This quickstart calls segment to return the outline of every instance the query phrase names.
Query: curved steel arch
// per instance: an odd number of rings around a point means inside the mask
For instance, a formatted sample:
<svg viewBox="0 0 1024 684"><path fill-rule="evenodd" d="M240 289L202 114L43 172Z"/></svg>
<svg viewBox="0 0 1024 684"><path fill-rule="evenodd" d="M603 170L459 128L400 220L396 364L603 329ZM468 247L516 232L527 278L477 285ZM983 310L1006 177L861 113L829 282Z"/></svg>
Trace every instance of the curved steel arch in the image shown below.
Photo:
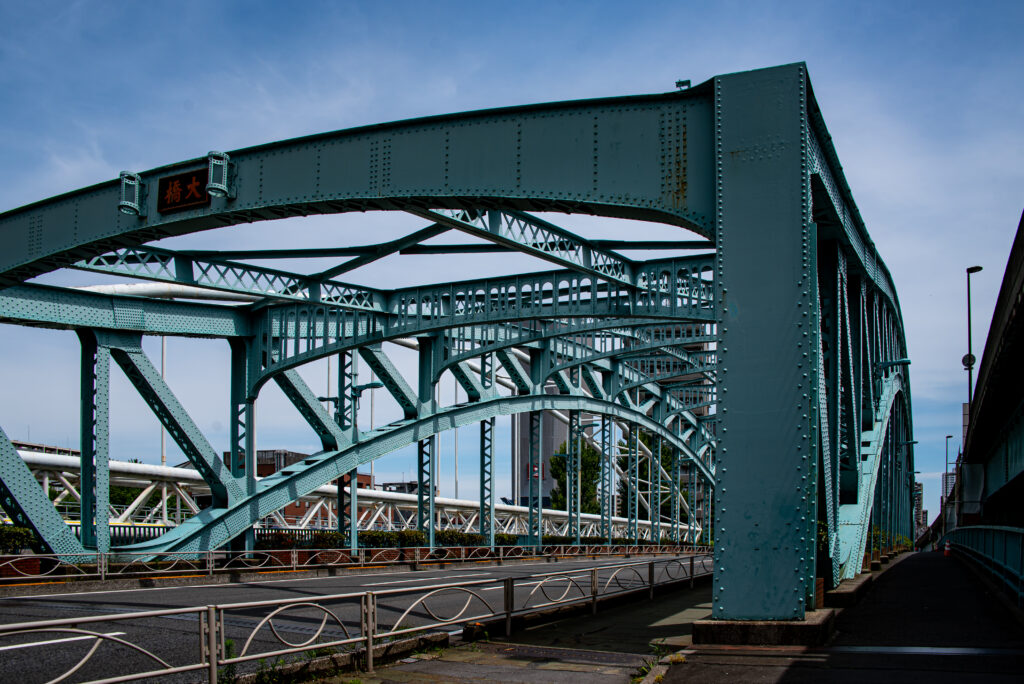
<svg viewBox="0 0 1024 684"><path fill-rule="evenodd" d="M660 437L689 457L707 478L712 477L706 465L696 458L689 446L674 433L646 415L617 404L595 400L586 396L541 395L537 396L500 397L459 407L443 409L428 417L397 423L363 435L358 442L340 450L315 454L303 465L289 467L287 475L279 473L260 480L253 496L222 509L209 509L156 540L141 543L128 548L153 552L192 551L217 547L237 536L237 530L246 528L294 500L387 453L429 437L442 431L476 423L494 416L546 410L572 410L611 416L636 424Z"/></svg>

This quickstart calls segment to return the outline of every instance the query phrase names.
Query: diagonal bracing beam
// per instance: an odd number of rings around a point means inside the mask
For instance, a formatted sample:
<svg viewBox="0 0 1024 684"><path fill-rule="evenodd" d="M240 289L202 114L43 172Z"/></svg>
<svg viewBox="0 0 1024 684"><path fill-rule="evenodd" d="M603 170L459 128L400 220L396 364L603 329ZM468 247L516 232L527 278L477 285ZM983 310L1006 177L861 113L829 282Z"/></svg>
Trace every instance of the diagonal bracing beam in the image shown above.
<svg viewBox="0 0 1024 684"><path fill-rule="evenodd" d="M347 445L350 441L335 421L323 407L313 392L293 368L274 375L274 379L284 394L318 435L325 450L333 450L342 448Z"/></svg>
<svg viewBox="0 0 1024 684"><path fill-rule="evenodd" d="M102 344L110 348L112 357L195 468L210 486L214 497L224 504L240 500L245 496L245 491L223 462L155 368L141 347L141 338L137 335L110 332L96 333Z"/></svg>
<svg viewBox="0 0 1024 684"><path fill-rule="evenodd" d="M410 213L494 243L501 244L565 267L602 279L629 286L636 286L633 262L610 250L602 248L571 232L528 214L514 211L504 212L490 210L485 212L453 211L442 212L417 209L406 209Z"/></svg>
<svg viewBox="0 0 1024 684"><path fill-rule="evenodd" d="M86 551L71 529L65 523L3 430L0 428L0 504L14 524L34 530L45 546L54 553L80 554Z"/></svg>
<svg viewBox="0 0 1024 684"><path fill-rule="evenodd" d="M419 404L417 395L388 356L383 352L381 344L378 343L359 347L359 354L403 410L406 418L411 418L417 415Z"/></svg>
<svg viewBox="0 0 1024 684"><path fill-rule="evenodd" d="M348 261L319 273L314 277L322 279L332 278L343 273L349 272L424 241L448 231L450 227L435 223L411 234L386 243L375 245L371 253L360 255Z"/></svg>

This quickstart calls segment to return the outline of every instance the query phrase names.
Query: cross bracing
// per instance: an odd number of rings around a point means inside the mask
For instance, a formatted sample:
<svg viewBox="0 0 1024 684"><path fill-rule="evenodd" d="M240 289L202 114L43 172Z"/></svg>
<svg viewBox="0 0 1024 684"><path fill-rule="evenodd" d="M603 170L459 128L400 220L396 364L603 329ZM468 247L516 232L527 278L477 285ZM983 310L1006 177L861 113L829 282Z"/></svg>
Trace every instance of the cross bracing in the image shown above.
<svg viewBox="0 0 1024 684"><path fill-rule="evenodd" d="M109 544L109 373L113 360L186 452L214 495L213 504L140 549L194 550L252 541L247 531L297 497L309 496L384 454L415 444L421 493L416 502L416 523L434 530L436 437L458 426L480 424L480 530L494 531L494 419L529 413L526 538L540 544L547 515L540 505L541 427L556 416L600 452L597 529L608 536L615 504L626 513L626 533L639 536L641 517L664 518L677 537L684 524L716 544L714 618L798 619L814 601L816 573L832 584L855 571L873 527L894 535L908 531L913 460L908 361L896 288L859 215L802 64L718 77L680 92L470 112L352 129L207 156L139 173L0 214L0 322L77 331L82 343L81 541L69 534L4 436L0 438L4 508L60 552ZM226 340L231 350L229 445L214 451L146 359L137 340L144 335L185 335ZM180 250L155 241L259 221L351 212L396 212L423 220L405 235L384 242L273 249ZM322 444L323 451L263 479L255 478L256 399L267 382L275 381ZM25 282L63 267L144 280L183 293L216 292L221 304L73 290ZM555 213L649 222L678 232L680 240L600 240L560 225ZM352 285L366 266L405 254L438 259L440 276L406 287ZM370 429L356 425L357 359L368 365L401 410L400 419ZM445 257L491 251L534 258L547 269L467 278L443 267ZM209 168L208 204L169 212L156 194L162 177ZM337 360L339 396L320 398L304 385L296 369L325 358ZM450 372L467 401L443 407L435 389ZM580 534L582 523L574 484L563 529ZM415 348L414 369L388 355L393 344ZM636 259L623 253L637 248L667 252L656 259ZM287 258L291 271L248 263ZM470 244L436 242L457 233ZM583 415L600 425L580 430Z"/></svg>

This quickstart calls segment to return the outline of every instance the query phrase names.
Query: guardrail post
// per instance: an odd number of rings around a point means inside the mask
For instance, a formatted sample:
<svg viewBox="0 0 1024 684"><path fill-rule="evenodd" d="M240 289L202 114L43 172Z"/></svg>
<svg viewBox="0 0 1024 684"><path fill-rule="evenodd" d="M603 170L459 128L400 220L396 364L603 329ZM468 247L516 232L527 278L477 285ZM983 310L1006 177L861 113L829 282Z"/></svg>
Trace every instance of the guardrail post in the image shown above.
<svg viewBox="0 0 1024 684"><path fill-rule="evenodd" d="M107 572L107 553L98 553L97 558L97 563L101 581L105 580Z"/></svg>
<svg viewBox="0 0 1024 684"><path fill-rule="evenodd" d="M292 548L290 551L290 557L291 569L294 570L297 568L297 558L298 552L296 548Z"/></svg>
<svg viewBox="0 0 1024 684"><path fill-rule="evenodd" d="M590 573L591 596L592 610L592 614L596 616L598 605L598 572L597 568L591 568Z"/></svg>
<svg viewBox="0 0 1024 684"><path fill-rule="evenodd" d="M653 601L654 595L655 573L655 567L654 561L650 561L648 564L649 593L649 599Z"/></svg>
<svg viewBox="0 0 1024 684"><path fill-rule="evenodd" d="M505 627L505 633L506 637L510 637L512 632L512 616L514 608L514 578L511 577L504 580L504 608L506 616Z"/></svg>
<svg viewBox="0 0 1024 684"><path fill-rule="evenodd" d="M214 561L213 552L214 551L210 550L205 553L206 559L206 571L208 576L212 576L214 568Z"/></svg>
<svg viewBox="0 0 1024 684"><path fill-rule="evenodd" d="M502 546L497 547L498 551L498 556L497 565L503 565L504 551L504 547Z"/></svg>
<svg viewBox="0 0 1024 684"><path fill-rule="evenodd" d="M689 559L689 587L692 589L694 586L694 576L695 560L695 556L691 555Z"/></svg>
<svg viewBox="0 0 1024 684"><path fill-rule="evenodd" d="M210 684L216 684L218 673L217 663L218 659L217 646L218 642L216 626L216 607L209 604L206 608L206 622L205 626L206 632L206 648L208 660L208 676Z"/></svg>
<svg viewBox="0 0 1024 684"><path fill-rule="evenodd" d="M376 627L376 603L375 596L372 592L368 592L363 595L361 610L362 616L362 628L365 640L366 657L365 655L366 673L374 673L374 634Z"/></svg>

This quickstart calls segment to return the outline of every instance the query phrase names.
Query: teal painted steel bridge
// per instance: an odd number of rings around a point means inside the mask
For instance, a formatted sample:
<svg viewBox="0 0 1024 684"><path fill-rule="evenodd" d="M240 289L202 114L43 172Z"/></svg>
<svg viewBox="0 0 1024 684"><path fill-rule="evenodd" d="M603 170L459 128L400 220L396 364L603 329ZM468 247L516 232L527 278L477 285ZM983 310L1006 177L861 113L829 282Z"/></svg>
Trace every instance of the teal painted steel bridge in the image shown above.
<svg viewBox="0 0 1024 684"><path fill-rule="evenodd" d="M436 435L459 426L480 426L479 531L494 543L494 425L497 416L525 414L529 463L530 543L541 543L541 425L555 410L568 416L567 501L570 533L580 534L580 442L599 447L602 532L610 531L614 468L620 457L629 533L636 536L643 476L667 493L675 537L697 529L715 545L715 619L800 619L815 600L815 576L830 586L859 572L871 528L911 536L913 454L907 350L896 289L857 211L802 63L717 77L697 86L663 94L544 104L447 115L339 131L193 159L120 178L0 214L0 318L4 323L74 330L81 340L81 539L70 531L8 439L0 433L0 475L4 510L59 554L108 549L110 362L115 362L210 487L212 505L159 538L131 548L156 553L243 545L255 522L399 447L417 444L418 525L433 534ZM231 225L243 241L246 223L310 215L368 211L410 213L423 221L420 228L391 242L316 249L186 251L151 246L154 241ZM141 348L145 335L216 337L230 345L230 459L221 458ZM395 253L443 254L484 250L519 252L549 262L551 270L389 289L355 285L340 277ZM262 479L255 478L256 397L270 380L278 385L322 442L322 451ZM238 298L234 305L69 289L30 283L35 276L67 268L143 280ZM654 222L679 229L680 239L658 243L587 239L550 222L551 212ZM403 419L368 430L358 429L356 358L361 358L403 410ZM339 391L329 412L295 369L326 357L337 359ZM330 257L337 266L298 274L250 262ZM414 374L400 372L385 345L413 339L419 360ZM694 521L685 491L699 481L713 494L713 513ZM434 390L443 373L452 374L468 397L466 403L442 407ZM469 245L423 244L452 231L473 238ZM666 258L634 260L623 252L662 250ZM641 451L655 466L641 474ZM354 524L338 516L355 544ZM512 391L495 382L500 370Z"/></svg>

